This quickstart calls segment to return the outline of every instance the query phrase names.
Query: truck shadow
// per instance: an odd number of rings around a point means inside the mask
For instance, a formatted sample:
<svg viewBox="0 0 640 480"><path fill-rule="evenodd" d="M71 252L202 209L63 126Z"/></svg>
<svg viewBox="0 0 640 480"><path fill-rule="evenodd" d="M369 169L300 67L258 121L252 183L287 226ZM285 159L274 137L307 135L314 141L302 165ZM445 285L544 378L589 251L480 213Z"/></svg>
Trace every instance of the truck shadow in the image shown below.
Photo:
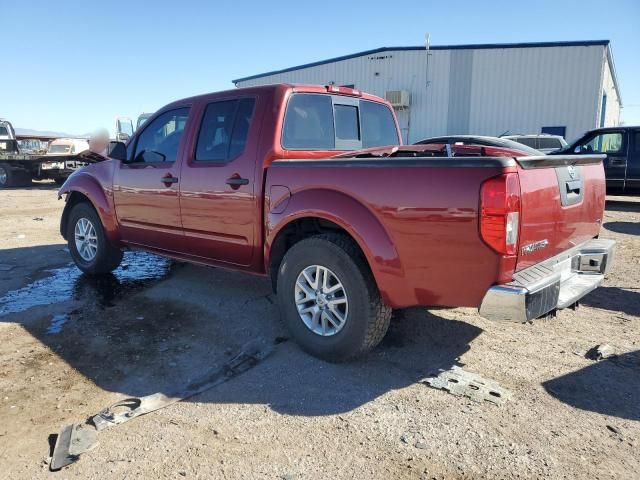
<svg viewBox="0 0 640 480"><path fill-rule="evenodd" d="M615 312L622 312L628 315L635 316L640 316L640 289L626 289L618 287L608 286L601 286L582 299L580 303L597 308L606 309Z"/></svg>
<svg viewBox="0 0 640 480"><path fill-rule="evenodd" d="M387 336L380 346L363 359L345 364L330 364L307 355L286 338L269 281L262 278L216 269L182 265L145 253L128 253L125 259L126 267L117 269L113 275L94 278L80 274L72 265L51 270L46 277L0 296L0 322L17 322L70 366L105 391L139 397L159 392L172 393L209 370L220 366L252 339L258 338L275 345L275 352L262 363L243 375L195 397L193 401L215 403L253 403L266 405L281 413L307 416L326 415L349 411L391 391L404 388L456 364L482 330L467 323L446 319L424 309L411 309L396 313ZM18 300L40 298L45 300L20 306ZM69 255L57 249L61 261ZM18 259L20 252L14 251L12 257Z"/></svg>
<svg viewBox="0 0 640 480"><path fill-rule="evenodd" d="M582 369L543 383L543 387L553 396L559 400L573 407L602 414L636 421L640 420L640 357L640 351L635 351L600 361Z"/></svg>
<svg viewBox="0 0 640 480"><path fill-rule="evenodd" d="M630 235L640 235L640 222L632 222L615 221L604 223L603 227L608 230L613 232Z"/></svg>

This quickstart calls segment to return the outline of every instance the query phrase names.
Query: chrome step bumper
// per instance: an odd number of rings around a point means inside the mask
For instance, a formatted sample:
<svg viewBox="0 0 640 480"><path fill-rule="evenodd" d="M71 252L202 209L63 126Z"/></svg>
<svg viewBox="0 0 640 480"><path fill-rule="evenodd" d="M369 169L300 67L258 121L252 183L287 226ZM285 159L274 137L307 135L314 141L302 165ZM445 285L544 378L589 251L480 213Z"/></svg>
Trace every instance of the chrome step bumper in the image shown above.
<svg viewBox="0 0 640 480"><path fill-rule="evenodd" d="M557 309L569 307L601 284L605 275L611 268L615 251L615 240L594 239L543 262L516 273L511 283L492 286L486 294L479 309L481 316L491 320L523 322L537 318Z"/></svg>

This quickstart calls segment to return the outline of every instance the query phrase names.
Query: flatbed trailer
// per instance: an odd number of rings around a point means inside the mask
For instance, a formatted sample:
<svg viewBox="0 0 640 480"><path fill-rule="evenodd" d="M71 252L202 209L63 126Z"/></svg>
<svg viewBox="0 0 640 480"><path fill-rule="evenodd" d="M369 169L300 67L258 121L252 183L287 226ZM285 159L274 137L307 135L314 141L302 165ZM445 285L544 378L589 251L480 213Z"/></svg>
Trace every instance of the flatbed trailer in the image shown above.
<svg viewBox="0 0 640 480"><path fill-rule="evenodd" d="M0 153L0 188L26 186L30 185L32 180L42 180L49 179L53 180L58 184L62 184L70 174L77 169L88 163L80 161L77 155L37 155L14 153Z"/></svg>

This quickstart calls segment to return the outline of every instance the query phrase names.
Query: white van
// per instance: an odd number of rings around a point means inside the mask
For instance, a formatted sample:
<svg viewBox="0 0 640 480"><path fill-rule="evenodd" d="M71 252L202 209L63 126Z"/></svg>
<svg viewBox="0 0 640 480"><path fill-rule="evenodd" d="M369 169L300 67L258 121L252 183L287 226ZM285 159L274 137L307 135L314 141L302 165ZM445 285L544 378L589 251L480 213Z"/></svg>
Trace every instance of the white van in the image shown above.
<svg viewBox="0 0 640 480"><path fill-rule="evenodd" d="M46 155L49 156L70 155L74 155L89 149L89 144L86 139L66 138L60 138L52 141L49 145Z"/></svg>

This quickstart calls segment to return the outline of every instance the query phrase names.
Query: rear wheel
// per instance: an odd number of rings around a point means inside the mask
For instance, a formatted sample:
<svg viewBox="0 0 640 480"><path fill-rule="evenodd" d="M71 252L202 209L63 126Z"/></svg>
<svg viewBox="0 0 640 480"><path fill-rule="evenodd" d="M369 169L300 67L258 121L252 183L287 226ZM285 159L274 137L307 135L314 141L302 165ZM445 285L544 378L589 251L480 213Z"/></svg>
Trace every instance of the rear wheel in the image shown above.
<svg viewBox="0 0 640 480"><path fill-rule="evenodd" d="M67 224L67 238L69 250L74 261L81 270L88 274L102 274L110 272L117 268L121 262L123 255L122 251L111 244L106 236L99 217L93 207L86 203L80 203L72 207Z"/></svg>
<svg viewBox="0 0 640 480"><path fill-rule="evenodd" d="M392 310L384 304L365 259L355 243L348 236L337 234L322 234L302 240L294 245L285 255L279 268L277 286L279 302L283 320L293 337L306 352L328 361L341 361L360 356L374 348L383 338L388 328Z"/></svg>

